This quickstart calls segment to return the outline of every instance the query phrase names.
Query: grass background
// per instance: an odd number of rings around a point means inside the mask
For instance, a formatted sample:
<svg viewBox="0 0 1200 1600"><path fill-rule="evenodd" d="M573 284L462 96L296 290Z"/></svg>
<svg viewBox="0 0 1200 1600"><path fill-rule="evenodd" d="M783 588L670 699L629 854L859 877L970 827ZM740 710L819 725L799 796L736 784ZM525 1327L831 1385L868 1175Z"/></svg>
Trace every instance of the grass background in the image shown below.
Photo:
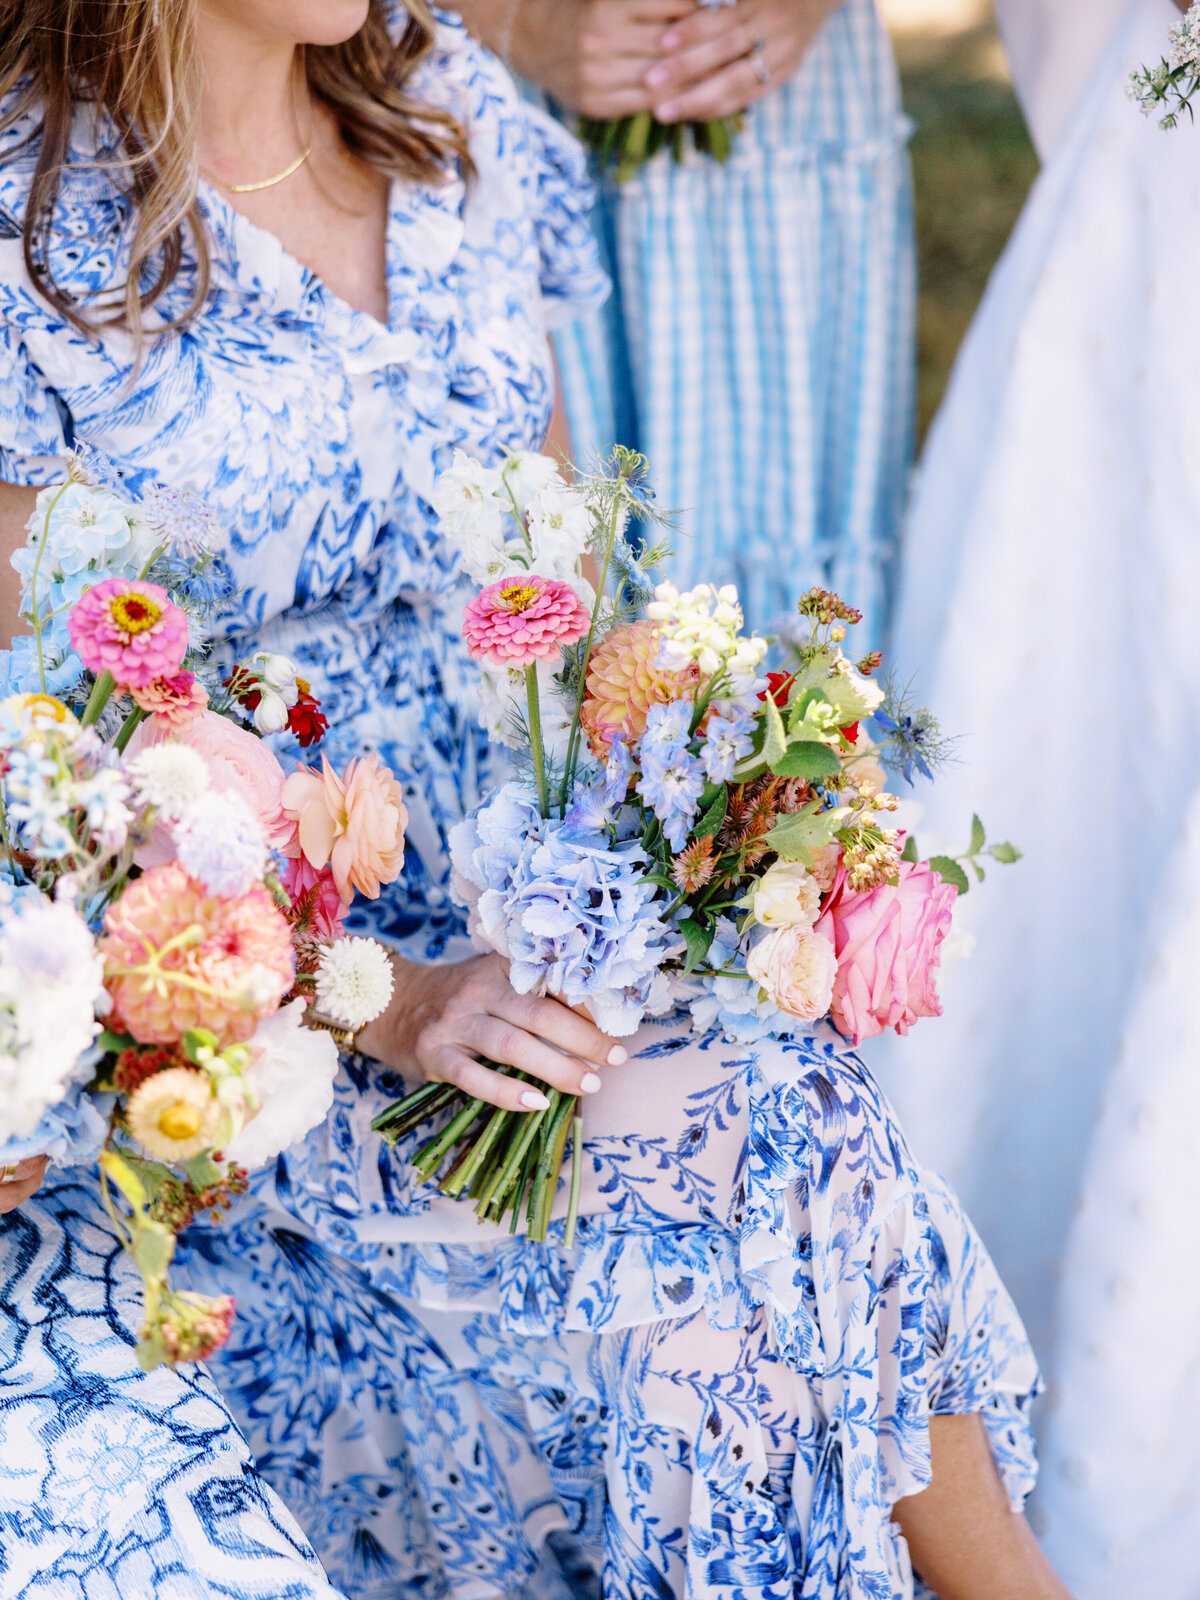
<svg viewBox="0 0 1200 1600"><path fill-rule="evenodd" d="M922 438L943 394L954 356L1036 173L1037 161L1010 83L988 0L882 0L881 8L894 38L907 111L916 126L912 144L919 265L918 418Z"/></svg>

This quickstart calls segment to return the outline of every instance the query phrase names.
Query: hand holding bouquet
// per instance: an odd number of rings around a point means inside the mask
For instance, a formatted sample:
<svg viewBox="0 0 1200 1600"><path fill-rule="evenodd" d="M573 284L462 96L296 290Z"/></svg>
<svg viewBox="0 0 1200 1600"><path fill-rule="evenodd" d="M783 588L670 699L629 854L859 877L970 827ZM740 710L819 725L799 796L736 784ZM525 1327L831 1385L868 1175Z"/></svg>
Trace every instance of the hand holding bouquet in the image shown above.
<svg viewBox="0 0 1200 1600"><path fill-rule="evenodd" d="M331 1103L339 1039L384 1009L393 986L389 957L374 941L345 937L341 920L356 891L373 896L401 870L406 814L397 784L373 755L337 773L285 770L260 735L288 729L303 747L318 742L327 725L316 700L285 657L259 653L223 681L205 641L204 621L229 592L210 519L192 498L158 491L135 503L117 487L90 481L81 462L66 483L40 494L27 545L13 560L24 579L23 606L34 631L5 660L8 694L0 703L0 1135L12 1155L47 1151L76 1160L98 1150L104 1196L116 1232L143 1272L146 1314L137 1353L144 1366L203 1357L228 1337L233 1302L176 1292L167 1278L177 1234L201 1211L219 1215L258 1168L323 1120Z"/></svg>
<svg viewBox="0 0 1200 1600"><path fill-rule="evenodd" d="M646 576L658 552L638 556L625 536L630 520L655 521L642 458L618 448L602 472L568 487L545 457L515 457L498 473L460 457L442 482L438 510L482 590L465 608L463 633L481 668L488 722L515 753L520 771L451 835L456 884L478 943L508 959L513 987L584 1007L605 1033L630 1036L648 1014L687 1005L699 1031L716 1026L739 1040L783 1035L826 1015L853 1041L939 1013L934 974L956 896L968 883L959 861L919 862L914 844L888 822L899 802L886 790L883 760L928 772L939 747L932 719L887 695L876 679L878 655L852 662L841 647L859 615L832 594L813 589L799 607L807 635L786 671L763 674L768 641L745 636L735 590L702 585L686 594ZM544 1239L568 1139L575 1149L565 1238L572 1239L578 1196L581 1125L575 1098L552 1090L544 1110L497 1110L447 1084L429 1084L381 1114L374 1125L393 1141L437 1112L450 1119L412 1158L427 1178L452 1156L441 1191L474 1199L479 1217L516 1226L523 1210L530 1236ZM600 570L599 594L580 575L587 553ZM985 843L980 829L967 856L978 870ZM995 859L1016 859L1010 846L996 846Z"/></svg>

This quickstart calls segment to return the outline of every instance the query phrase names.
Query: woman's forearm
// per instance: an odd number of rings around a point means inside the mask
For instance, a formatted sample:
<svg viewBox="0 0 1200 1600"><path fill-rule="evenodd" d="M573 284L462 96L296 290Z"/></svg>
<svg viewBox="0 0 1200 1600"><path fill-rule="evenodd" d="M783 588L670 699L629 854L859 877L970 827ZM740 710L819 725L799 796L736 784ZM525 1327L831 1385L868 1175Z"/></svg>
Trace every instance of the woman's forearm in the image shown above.
<svg viewBox="0 0 1200 1600"><path fill-rule="evenodd" d="M942 1600L1071 1600L1070 1595L1050 1567L1024 1517L1012 1511L993 1458L983 1419L979 1415L934 1416L930 1420L932 1482L925 1491L898 1501L892 1512L906 1539L914 1568Z"/></svg>
<svg viewBox="0 0 1200 1600"><path fill-rule="evenodd" d="M0 648L7 648L15 634L29 631L20 614L20 581L10 562L11 554L26 541L26 525L33 510L37 495L37 489L0 483Z"/></svg>

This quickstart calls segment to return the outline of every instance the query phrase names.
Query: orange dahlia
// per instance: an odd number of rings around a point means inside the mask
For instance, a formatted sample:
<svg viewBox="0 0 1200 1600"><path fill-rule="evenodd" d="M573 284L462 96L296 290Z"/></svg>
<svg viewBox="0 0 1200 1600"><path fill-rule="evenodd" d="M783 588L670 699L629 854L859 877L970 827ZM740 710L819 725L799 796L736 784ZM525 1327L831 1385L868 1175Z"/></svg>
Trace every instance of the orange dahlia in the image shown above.
<svg viewBox="0 0 1200 1600"><path fill-rule="evenodd" d="M691 697L700 675L693 663L683 673L666 671L655 666L659 650L658 630L653 622L643 619L614 629L593 652L589 665L581 721L594 753L604 755L615 733L619 731L635 742L643 736L649 706Z"/></svg>
<svg viewBox="0 0 1200 1600"><path fill-rule="evenodd" d="M149 870L128 888L107 913L99 949L105 960L106 984L120 1022L142 1044L173 1044L190 1028L208 1028L223 1046L251 1038L260 1019L274 1012L294 982L294 964L289 925L265 889L257 884L244 896L213 896L175 861Z"/></svg>

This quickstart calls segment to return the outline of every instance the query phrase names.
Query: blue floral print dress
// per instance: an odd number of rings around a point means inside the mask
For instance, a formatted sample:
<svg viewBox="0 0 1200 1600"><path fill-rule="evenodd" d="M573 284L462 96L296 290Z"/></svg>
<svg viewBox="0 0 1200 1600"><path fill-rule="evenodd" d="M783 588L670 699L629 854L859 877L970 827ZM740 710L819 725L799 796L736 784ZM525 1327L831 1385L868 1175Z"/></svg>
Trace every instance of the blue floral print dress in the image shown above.
<svg viewBox="0 0 1200 1600"><path fill-rule="evenodd" d="M119 1265L82 1169L65 1173L0 1226L6 1345L26 1354L0 1368L0 1413L55 1450L55 1416L86 1416L93 1396L147 1422L130 1440L141 1465L109 1494L106 1456L84 1427L73 1473L92 1491L93 1522L132 1506L144 1549L151 1523L176 1541L194 1593L274 1594L265 1565L259 1584L214 1579L187 1510L159 1494L161 1480L207 1471L265 1531L228 1526L248 1570L296 1534L273 1491L309 1536L331 1581L353 1599L482 1600L517 1590L630 1597L905 1600L916 1590L890 1506L929 1481L929 1414L981 1411L1014 1505L1033 1484L1028 1411L1037 1371L1014 1310L955 1199L915 1165L886 1103L858 1058L824 1025L786 1044L733 1045L670 1018L648 1025L587 1107L582 1223L573 1249L476 1226L471 1211L437 1196L368 1130L371 1117L405 1087L393 1073L359 1056L344 1060L330 1119L263 1174L223 1227L189 1229L180 1272L193 1287L234 1292L239 1317L208 1375L137 1374ZM34 293L24 274L17 235L31 158L0 167L0 479L46 483L76 439L106 452L134 485L156 479L197 489L224 513L240 596L221 626L231 651L277 648L298 660L332 717L331 761L374 747L402 778L412 819L403 879L368 910L371 929L420 962L461 958L470 948L449 892L446 832L500 772L477 723L473 674L458 633L465 590L429 508L432 483L456 445L486 460L541 442L553 393L546 331L601 300L579 152L558 126L522 104L500 67L446 20L414 88L465 122L477 175L437 187L394 186L388 235L389 326L344 306L274 240L204 192L215 263L212 301L188 331L152 345L135 377L123 335L83 340ZM102 1588L100 1556L77 1580L56 1530L68 1503L43 1473L39 1514L6 1449L0 1473L0 1548L0 1595L174 1595L166 1580ZM55 272L79 291L103 285L118 257L127 215L102 172L72 173L60 212ZM195 1394L222 1423L179 1443L169 1425ZM67 1336L82 1306L104 1337ZM322 1592L310 1564L294 1593Z"/></svg>

